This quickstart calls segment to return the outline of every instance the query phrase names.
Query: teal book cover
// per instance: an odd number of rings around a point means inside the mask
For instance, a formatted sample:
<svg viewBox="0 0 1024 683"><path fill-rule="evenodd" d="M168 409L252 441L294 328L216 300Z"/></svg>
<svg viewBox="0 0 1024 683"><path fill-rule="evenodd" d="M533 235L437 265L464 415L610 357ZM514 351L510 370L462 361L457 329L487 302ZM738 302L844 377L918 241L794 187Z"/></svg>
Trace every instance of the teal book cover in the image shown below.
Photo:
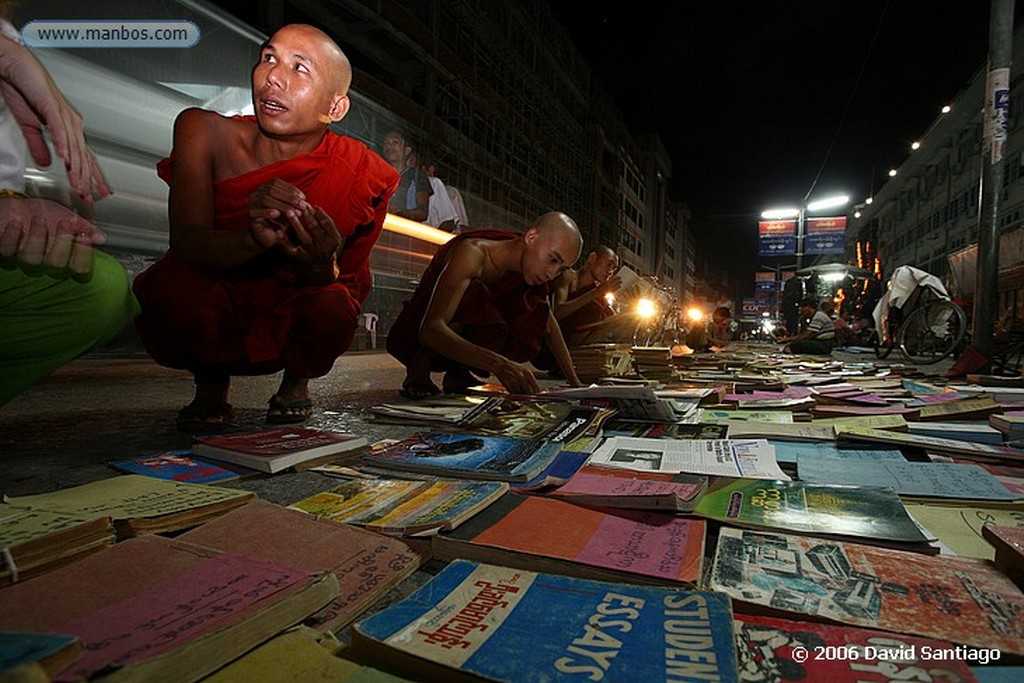
<svg viewBox="0 0 1024 683"><path fill-rule="evenodd" d="M423 587L403 600L355 625L352 646L369 657L439 680L456 675L454 670L497 681L646 681L689 680L738 681L731 601L725 594L593 581L456 560Z"/></svg>

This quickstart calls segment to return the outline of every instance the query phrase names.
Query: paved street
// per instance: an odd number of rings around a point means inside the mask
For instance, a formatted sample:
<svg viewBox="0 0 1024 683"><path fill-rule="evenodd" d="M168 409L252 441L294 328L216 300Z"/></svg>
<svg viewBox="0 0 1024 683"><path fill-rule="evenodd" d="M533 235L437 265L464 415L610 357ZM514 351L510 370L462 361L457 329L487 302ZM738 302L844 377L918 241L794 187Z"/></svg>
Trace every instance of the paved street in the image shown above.
<svg viewBox="0 0 1024 683"><path fill-rule="evenodd" d="M64 488L115 475L105 462L162 449L189 447L192 438L176 430L174 420L178 410L192 399L192 383L190 374L161 367L147 359L89 359L75 361L0 409L0 448L4 464L0 477L0 493L11 495L38 493ZM405 370L385 352L364 352L344 355L327 377L310 384L318 412L308 426L362 434L373 440L386 437L404 437L415 430L402 426L378 424L369 420L368 407L396 398ZM247 479L236 485L256 491L263 499L287 505L302 497L338 483L315 473L285 473ZM236 428L243 431L262 428L267 401L276 388L280 376L234 378L230 399L236 410Z"/></svg>
<svg viewBox="0 0 1024 683"><path fill-rule="evenodd" d="M178 410L192 399L192 384L190 374L160 367L148 359L107 359L87 358L70 364L0 409L0 451L5 465L0 473L0 494L25 495L69 487L115 475L105 462L158 450L188 447L192 438L176 430L174 420ZM395 399L405 371L391 356L379 351L345 354L328 376L310 383L317 411L309 426L362 434L372 441L385 437L400 438L413 434L415 428L372 422L368 407ZM283 473L272 476L259 476L231 483L257 492L262 498L284 505L333 486L337 481L312 473ZM237 411L235 430L262 429L267 400L276 389L279 376L234 378L230 400ZM849 362L876 362L873 354L852 354L836 351L834 357ZM928 373L941 373L953 362L949 360L920 369ZM757 349L772 352L778 347L762 346Z"/></svg>

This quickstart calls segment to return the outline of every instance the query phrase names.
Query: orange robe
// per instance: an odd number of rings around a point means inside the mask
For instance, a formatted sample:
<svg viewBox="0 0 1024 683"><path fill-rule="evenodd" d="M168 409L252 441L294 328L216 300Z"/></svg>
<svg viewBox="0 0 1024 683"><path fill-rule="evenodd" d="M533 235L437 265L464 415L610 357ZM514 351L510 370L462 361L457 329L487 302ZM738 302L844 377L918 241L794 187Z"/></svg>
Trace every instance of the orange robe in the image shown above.
<svg viewBox="0 0 1024 683"><path fill-rule="evenodd" d="M308 201L330 215L344 240L338 260L340 276L328 285L299 285L290 262L282 253L266 252L233 271L219 271L175 258L169 253L135 279L134 290L142 309L135 324L148 352L162 365L190 370L199 375L266 374L286 368L304 378L324 376L352 342L363 302L371 289L370 253L381 232L390 197L399 181L397 171L361 143L328 131L316 150L214 183L216 230L247 230L249 193L276 177L302 190ZM170 159L158 164L158 175L170 183Z"/></svg>
<svg viewBox="0 0 1024 683"><path fill-rule="evenodd" d="M512 361L523 362L532 360L539 351L545 335L549 313L550 283L539 285L526 285L520 273L509 272L493 283L487 284L478 279L471 281L450 323L462 337L477 345L499 353ZM421 346L417 336L438 279L447 264L450 251L463 240L475 238L493 240L519 239L520 234L497 230L475 230L461 233L438 249L411 298L405 302L403 309L389 331L387 339L387 352L407 366ZM435 369L445 370L460 366L459 362L434 354Z"/></svg>

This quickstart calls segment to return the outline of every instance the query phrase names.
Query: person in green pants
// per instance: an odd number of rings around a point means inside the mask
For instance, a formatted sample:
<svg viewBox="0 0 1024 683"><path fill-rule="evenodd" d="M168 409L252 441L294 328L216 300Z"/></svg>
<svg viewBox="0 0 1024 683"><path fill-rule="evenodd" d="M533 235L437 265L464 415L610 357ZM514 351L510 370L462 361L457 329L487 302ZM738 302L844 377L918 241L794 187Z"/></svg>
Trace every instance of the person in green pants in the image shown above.
<svg viewBox="0 0 1024 683"><path fill-rule="evenodd" d="M101 199L111 193L95 158L85 144L81 117L62 95L42 66L22 44L6 17L14 5L0 0L0 209L0 406L71 359L115 337L138 309L124 270L115 259L92 248L106 240L102 232L89 222L56 202L24 195L25 148L41 166L49 165L51 156L41 131L46 127L67 170L70 187L87 206L95 195Z"/></svg>

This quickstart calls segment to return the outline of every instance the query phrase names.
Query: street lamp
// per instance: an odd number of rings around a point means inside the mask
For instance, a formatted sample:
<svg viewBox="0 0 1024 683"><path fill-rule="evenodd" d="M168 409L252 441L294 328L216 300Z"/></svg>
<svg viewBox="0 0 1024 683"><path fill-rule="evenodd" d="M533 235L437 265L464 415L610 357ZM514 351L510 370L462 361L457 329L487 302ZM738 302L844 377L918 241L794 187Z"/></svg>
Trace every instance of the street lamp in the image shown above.
<svg viewBox="0 0 1024 683"><path fill-rule="evenodd" d="M845 206L849 201L850 197L844 194L803 203L797 208L790 208L770 209L762 212L761 217L766 220L779 220L797 217L797 237L796 266L798 270L802 267L802 261L804 253L805 222L807 212L815 212Z"/></svg>

